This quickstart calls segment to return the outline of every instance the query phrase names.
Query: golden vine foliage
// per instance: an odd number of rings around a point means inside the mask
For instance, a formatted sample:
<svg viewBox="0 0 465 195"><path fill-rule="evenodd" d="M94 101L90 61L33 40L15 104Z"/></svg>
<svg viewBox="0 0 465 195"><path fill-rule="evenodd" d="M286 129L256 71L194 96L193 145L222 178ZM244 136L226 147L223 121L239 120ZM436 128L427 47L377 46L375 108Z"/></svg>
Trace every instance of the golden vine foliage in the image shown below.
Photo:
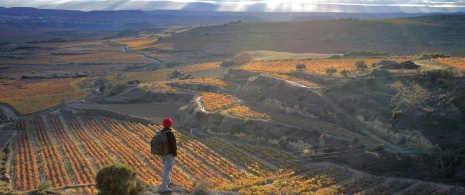
<svg viewBox="0 0 465 195"><path fill-rule="evenodd" d="M219 68L219 64L222 62L207 62L209 63L193 64L195 65L186 66L181 69L182 72L188 73L204 71L210 70L214 70Z"/></svg>
<svg viewBox="0 0 465 195"><path fill-rule="evenodd" d="M77 100L84 98L88 95L86 87L82 88L79 83L84 82L85 78L76 79L74 78L68 78L66 79L47 79L31 81L24 81L4 82L0 83L0 88L6 90L0 90L0 102L8 104L15 108L20 114L31 114L46 109L58 106L62 103Z"/></svg>
<svg viewBox="0 0 465 195"><path fill-rule="evenodd" d="M199 78L197 79L191 79L179 80L181 79L172 80L169 82L176 83L181 83L194 84L198 84L215 85L224 87L228 84L223 81L218 79L208 78Z"/></svg>
<svg viewBox="0 0 465 195"><path fill-rule="evenodd" d="M225 107L230 106L238 102L233 96L228 94L224 94L207 92L202 94L201 100L204 105L206 110L211 111L212 111L218 110Z"/></svg>
<svg viewBox="0 0 465 195"><path fill-rule="evenodd" d="M166 82L156 82L152 83L149 83L152 85L152 89L156 92L166 92L164 93L171 92L176 92L180 91L176 88L169 85L168 86Z"/></svg>
<svg viewBox="0 0 465 195"><path fill-rule="evenodd" d="M363 61L367 64L368 68L371 68L372 64L381 61L381 59L371 58L366 58L362 59L320 59L298 60L291 60L269 61L258 61L252 62L247 65L241 68L248 71L258 71L276 73L287 73L296 69L296 65L301 64L306 65L306 71L317 74L322 75L326 74L326 68L333 67L339 70L355 70L356 68L355 63L358 61ZM392 60L401 61L406 59L394 59Z"/></svg>
<svg viewBox="0 0 465 195"><path fill-rule="evenodd" d="M239 117L246 118L250 118L265 119L269 120L270 118L271 117L266 114L257 112L251 110L250 107L242 105L238 105L224 111L228 114L230 114Z"/></svg>
<svg viewBox="0 0 465 195"><path fill-rule="evenodd" d="M117 162L127 164L138 172L137 179L149 185L160 185L163 166L161 158L150 153L150 141L157 130L163 129L162 125L148 125L127 121L119 121L106 117L72 116L46 115L46 116L20 120L17 124L28 133L18 134L18 140L13 146L14 150L13 157L13 185L17 188L23 190L35 190L42 175L55 188L71 188L70 193L79 193L93 194L98 191L92 186L94 177L97 170L105 165ZM383 181L381 177L371 177L351 179L353 174L345 168L320 164L309 165L307 172L297 174L292 170L286 168L276 169L271 167L268 163L273 163L281 167L290 167L281 165L294 165L296 161L295 157L290 153L274 148L230 142L220 138L210 137L203 139L174 130L178 143L178 155L175 161L179 164L173 167L172 172L173 182L192 191L194 180L205 180L210 189L215 190L237 191L242 194L273 194L277 192L288 194L344 194L348 192L359 192L373 185ZM392 187L396 187L398 183L392 183ZM258 160L257 156L264 160Z"/></svg>
<svg viewBox="0 0 465 195"><path fill-rule="evenodd" d="M455 68L463 70L465 69L465 58L462 58L453 57L449 58L441 58L433 59L433 61L449 66Z"/></svg>

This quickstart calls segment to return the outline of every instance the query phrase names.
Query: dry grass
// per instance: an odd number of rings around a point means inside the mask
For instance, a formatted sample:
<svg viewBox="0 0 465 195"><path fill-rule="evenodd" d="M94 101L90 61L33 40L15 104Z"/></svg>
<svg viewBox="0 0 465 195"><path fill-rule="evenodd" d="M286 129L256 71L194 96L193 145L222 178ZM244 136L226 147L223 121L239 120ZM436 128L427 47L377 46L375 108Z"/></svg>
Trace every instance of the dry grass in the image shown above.
<svg viewBox="0 0 465 195"><path fill-rule="evenodd" d="M109 79L112 83L114 85L127 84L130 81L138 80L142 83L149 83L166 81L171 73L175 70L173 69L159 69L159 70L147 72L129 72L117 74L110 75L105 78Z"/></svg>
<svg viewBox="0 0 465 195"><path fill-rule="evenodd" d="M203 71L214 70L219 68L219 64L221 64L221 62L207 62L209 63L193 64L195 65L186 66L181 69L181 71L187 73L198 72Z"/></svg>

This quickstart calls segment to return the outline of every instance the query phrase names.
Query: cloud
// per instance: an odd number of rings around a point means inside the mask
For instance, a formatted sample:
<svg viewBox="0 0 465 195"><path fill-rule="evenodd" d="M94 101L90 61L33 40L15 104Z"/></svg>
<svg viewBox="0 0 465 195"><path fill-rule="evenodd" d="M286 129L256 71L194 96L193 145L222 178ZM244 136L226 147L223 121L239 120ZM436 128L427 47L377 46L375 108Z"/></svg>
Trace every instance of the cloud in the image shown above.
<svg viewBox="0 0 465 195"><path fill-rule="evenodd" d="M0 0L0 6L9 7L17 7L15 6L64 9L91 10L98 10L102 9L109 10L134 9L148 10L163 9L200 9L205 6L205 10L209 10L213 9L217 11L274 11L321 12L378 12L382 13L393 12L452 12L465 11L465 0L452 1L450 0L311 0L217 0Z"/></svg>

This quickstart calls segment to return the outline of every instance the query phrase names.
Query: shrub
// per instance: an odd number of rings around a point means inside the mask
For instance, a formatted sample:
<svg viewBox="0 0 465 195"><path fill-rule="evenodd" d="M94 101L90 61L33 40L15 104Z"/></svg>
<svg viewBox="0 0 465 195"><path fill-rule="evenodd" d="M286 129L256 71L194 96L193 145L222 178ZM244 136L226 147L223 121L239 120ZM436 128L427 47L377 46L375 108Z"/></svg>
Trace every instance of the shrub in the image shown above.
<svg viewBox="0 0 465 195"><path fill-rule="evenodd" d="M144 84L140 84L136 87L139 89L146 92L151 90L152 86L151 84L147 83L142 83Z"/></svg>
<svg viewBox="0 0 465 195"><path fill-rule="evenodd" d="M365 62L363 61L357 61L355 64L357 69L363 71L367 69L368 68Z"/></svg>
<svg viewBox="0 0 465 195"><path fill-rule="evenodd" d="M376 145L373 149L375 151L383 151L385 148L384 144L380 144Z"/></svg>
<svg viewBox="0 0 465 195"><path fill-rule="evenodd" d="M131 195L142 194L147 188L145 185L135 180L137 172L127 165L121 164L116 164L114 165L108 165L99 170L96 177L96 186L99 191L99 195Z"/></svg>
<svg viewBox="0 0 465 195"><path fill-rule="evenodd" d="M400 110L394 110L392 114L392 119L394 120L402 116L403 112Z"/></svg>
<svg viewBox="0 0 465 195"><path fill-rule="evenodd" d="M358 144L360 140L358 137L354 137L352 141L354 144Z"/></svg>
<svg viewBox="0 0 465 195"><path fill-rule="evenodd" d="M329 67L331 68L326 68L325 72L330 76L334 73L337 73L337 69L333 67Z"/></svg>
<svg viewBox="0 0 465 195"><path fill-rule="evenodd" d="M297 70L301 70L306 69L306 65L304 64L297 64L296 67Z"/></svg>
<svg viewBox="0 0 465 195"><path fill-rule="evenodd" d="M208 191L208 187L204 181L196 180L198 181L195 181L192 188L193 188L193 189L191 194L196 195L206 195L211 194Z"/></svg>
<svg viewBox="0 0 465 195"><path fill-rule="evenodd" d="M38 184L38 189L39 191L43 191L47 190L51 187L50 183L49 183L45 181L41 182Z"/></svg>
<svg viewBox="0 0 465 195"><path fill-rule="evenodd" d="M311 155L311 151L307 149L304 149L302 153L302 156L307 156Z"/></svg>
<svg viewBox="0 0 465 195"><path fill-rule="evenodd" d="M299 94L298 99L298 101L303 101L305 98L306 97L302 94Z"/></svg>
<svg viewBox="0 0 465 195"><path fill-rule="evenodd" d="M343 75L346 79L347 78L349 73L351 72L347 70L343 70L339 72L341 73L339 74Z"/></svg>

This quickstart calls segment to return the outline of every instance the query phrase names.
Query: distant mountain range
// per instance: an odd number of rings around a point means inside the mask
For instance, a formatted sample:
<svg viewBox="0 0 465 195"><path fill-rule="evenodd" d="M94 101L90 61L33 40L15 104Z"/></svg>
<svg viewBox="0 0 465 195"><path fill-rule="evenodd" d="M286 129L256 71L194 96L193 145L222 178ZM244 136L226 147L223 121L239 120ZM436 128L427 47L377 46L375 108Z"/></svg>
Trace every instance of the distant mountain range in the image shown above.
<svg viewBox="0 0 465 195"><path fill-rule="evenodd" d="M409 1L402 2L398 4L375 4L371 3L361 4L352 4L348 1L346 2L342 1L339 3L316 3L312 1L300 2L299 3L290 1L279 3L280 2L263 3L263 1L246 1L249 3L244 3L241 1L228 1L228 3L219 1L203 2L184 2L162 1L132 0L103 0L99 1L62 1L65 3L59 3L55 2L35 7L46 9L59 9L87 11L98 10L141 10L145 11L160 10L177 10L200 11L224 11L247 12L339 12L362 13L421 13L444 12L458 12L465 11L465 7L453 7L451 3L450 6L435 6L427 3L423 4L409 3ZM23 3L26 5L30 5L30 3ZM27 0L18 0L21 1L29 1Z"/></svg>
<svg viewBox="0 0 465 195"><path fill-rule="evenodd" d="M179 26L200 25L223 24L240 20L244 22L306 21L317 20L328 20L346 18L369 19L380 19L412 17L432 14L430 13L352 13L330 12L242 12L211 11L219 8L218 6L208 3L191 3L185 4L181 10L167 10L162 8L168 8L180 4L173 2L146 2L145 9L150 11L138 10L137 7L143 5L138 0L124 6L132 9L126 10L118 10L119 7L117 3L109 7L106 2L97 2L91 3L64 3L53 6L43 6L49 9L41 9L26 7L0 8L0 23L6 24L19 23L34 25L52 25L49 27L62 27L67 26L80 28L95 24L102 28L113 28L123 23L142 23L151 24L154 26ZM78 11L92 5L100 11ZM67 10L64 8L74 8L77 10ZM19 19L19 16L29 16ZM161 10L152 10L156 8ZM9 16L17 16L13 18Z"/></svg>

